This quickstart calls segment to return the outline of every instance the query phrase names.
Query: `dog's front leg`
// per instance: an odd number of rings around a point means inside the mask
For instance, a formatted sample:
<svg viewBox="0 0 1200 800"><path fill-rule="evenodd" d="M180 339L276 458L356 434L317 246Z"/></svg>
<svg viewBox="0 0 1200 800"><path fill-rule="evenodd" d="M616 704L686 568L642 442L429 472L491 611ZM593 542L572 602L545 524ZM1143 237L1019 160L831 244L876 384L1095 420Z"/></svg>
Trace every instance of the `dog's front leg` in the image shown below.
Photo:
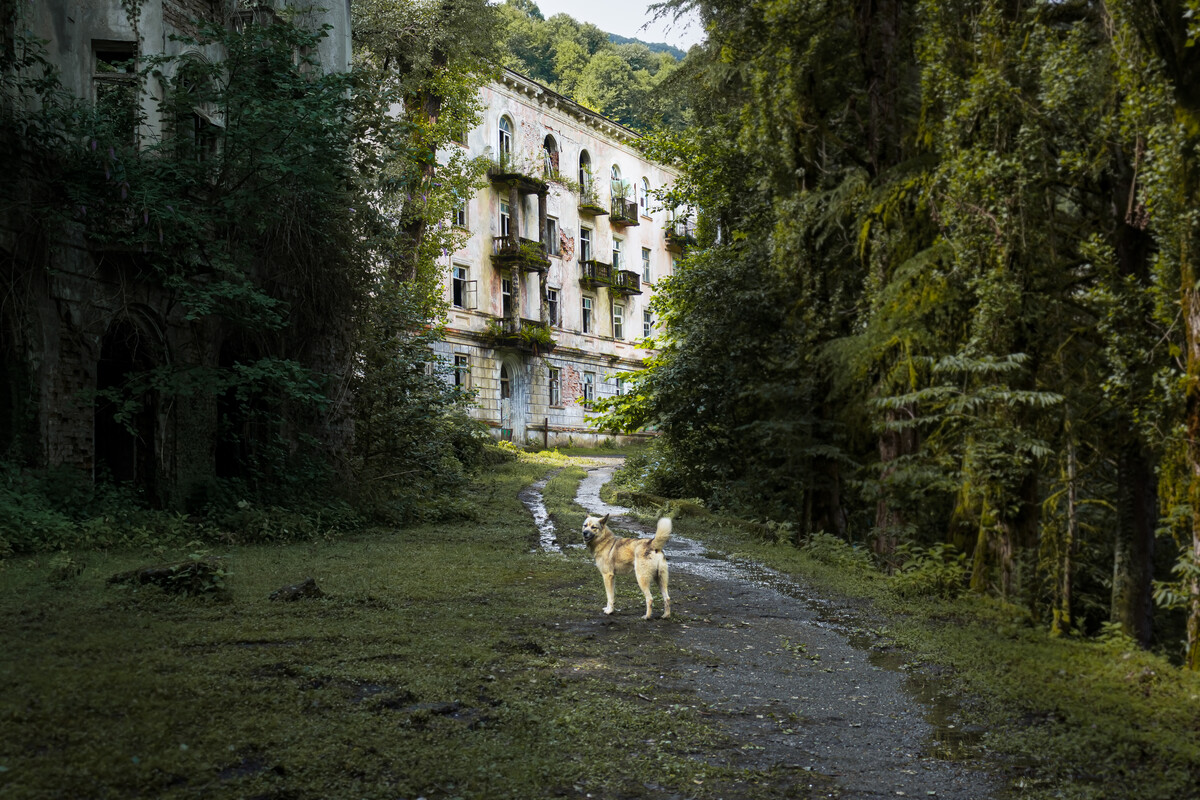
<svg viewBox="0 0 1200 800"><path fill-rule="evenodd" d="M603 611L606 615L611 615L614 610L614 600L615 596L614 587L614 572L603 573L603 579L607 597L607 604Z"/></svg>

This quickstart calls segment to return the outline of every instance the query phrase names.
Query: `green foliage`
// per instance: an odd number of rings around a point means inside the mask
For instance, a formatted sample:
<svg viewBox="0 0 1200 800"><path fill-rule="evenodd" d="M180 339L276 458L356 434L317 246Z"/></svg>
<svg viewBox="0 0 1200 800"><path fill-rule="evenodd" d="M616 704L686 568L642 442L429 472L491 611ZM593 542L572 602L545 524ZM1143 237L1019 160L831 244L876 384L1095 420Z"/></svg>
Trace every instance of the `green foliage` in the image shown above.
<svg viewBox="0 0 1200 800"><path fill-rule="evenodd" d="M870 572L876 568L870 553L860 546L849 543L833 535L818 530L811 535L800 545L803 551L818 561L848 572Z"/></svg>
<svg viewBox="0 0 1200 800"><path fill-rule="evenodd" d="M965 579L968 574L965 564L966 556L950 544L936 544L928 548L917 545L906 544L898 548L896 555L901 561L900 569L891 577L890 583L894 591L901 597L929 596L950 599L957 597L965 587Z"/></svg>

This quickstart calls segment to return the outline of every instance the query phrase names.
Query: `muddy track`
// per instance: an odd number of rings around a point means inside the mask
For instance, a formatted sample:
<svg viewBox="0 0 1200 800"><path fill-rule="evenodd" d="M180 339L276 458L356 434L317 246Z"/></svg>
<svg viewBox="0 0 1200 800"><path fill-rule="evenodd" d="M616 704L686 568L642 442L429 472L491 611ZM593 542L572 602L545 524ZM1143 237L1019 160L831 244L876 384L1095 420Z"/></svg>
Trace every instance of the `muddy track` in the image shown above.
<svg viewBox="0 0 1200 800"><path fill-rule="evenodd" d="M691 755L715 766L731 766L756 772L754 785L730 786L726 797L825 797L858 798L930 797L970 800L1003 797L1006 782L978 744L982 732L964 723L951 695L933 667L907 664L903 653L889 649L871 630L878 626L867 607L849 600L822 598L802 583L758 565L707 557L701 544L676 535L667 548L671 571L672 620L643 622L641 604L618 577L618 611L609 618L600 613L604 594L597 579L596 616L580 626L579 634L613 641L615 659L643 637L667 637L678 649L678 657L663 665L658 687L664 694L694 698L691 703L740 745L718 752ZM596 468L580 485L576 501L596 514L613 513L613 526L647 534L650 528L599 500L599 489L611 476L611 468ZM572 542L575 531L559 531L562 541Z"/></svg>

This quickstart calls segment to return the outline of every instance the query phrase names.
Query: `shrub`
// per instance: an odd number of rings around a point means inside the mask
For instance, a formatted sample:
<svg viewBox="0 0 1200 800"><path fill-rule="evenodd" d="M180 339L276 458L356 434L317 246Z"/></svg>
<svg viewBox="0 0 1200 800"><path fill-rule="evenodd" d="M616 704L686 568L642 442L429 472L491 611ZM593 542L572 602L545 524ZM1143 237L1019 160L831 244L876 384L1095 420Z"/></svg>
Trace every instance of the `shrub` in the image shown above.
<svg viewBox="0 0 1200 800"><path fill-rule="evenodd" d="M874 563L869 552L859 545L853 545L833 535L822 532L815 532L801 546L802 550L817 560L838 568L858 572L866 572L874 569Z"/></svg>
<svg viewBox="0 0 1200 800"><path fill-rule="evenodd" d="M902 565L890 582L893 589L902 597L932 596L950 599L958 596L962 590L967 572L965 564L965 554L958 552L953 544L936 544L928 548L906 544L897 548L897 554L902 560Z"/></svg>

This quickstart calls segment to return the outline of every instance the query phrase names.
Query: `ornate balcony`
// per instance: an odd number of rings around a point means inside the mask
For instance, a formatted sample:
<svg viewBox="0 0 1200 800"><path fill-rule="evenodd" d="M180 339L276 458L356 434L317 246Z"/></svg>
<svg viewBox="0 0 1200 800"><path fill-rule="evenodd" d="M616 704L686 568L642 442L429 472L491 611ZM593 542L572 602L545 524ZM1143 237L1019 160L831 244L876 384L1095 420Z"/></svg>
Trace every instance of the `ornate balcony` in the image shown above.
<svg viewBox="0 0 1200 800"><path fill-rule="evenodd" d="M493 160L488 169L488 176L491 182L498 186L514 186L523 194L540 194L548 191L549 185L546 181L536 176L538 169L525 164L520 160L508 153L503 153L499 160Z"/></svg>
<svg viewBox="0 0 1200 800"><path fill-rule="evenodd" d="M695 223L690 220L676 220L668 222L664 232L666 248L682 252L686 247L693 246L697 243L695 228Z"/></svg>
<svg viewBox="0 0 1200 800"><path fill-rule="evenodd" d="M492 320L481 334L482 341L492 348L509 348L530 353L536 356L552 352L557 347L549 326L536 320L522 319L518 321L508 320Z"/></svg>
<svg viewBox="0 0 1200 800"><path fill-rule="evenodd" d="M580 261L581 272L579 281L583 287L589 289L595 289L603 286L606 287L611 285L613 270L611 265L593 260Z"/></svg>
<svg viewBox="0 0 1200 800"><path fill-rule="evenodd" d="M641 276L636 272L628 270L614 270L611 274L609 286L611 290L615 293L627 296L642 293L641 285Z"/></svg>
<svg viewBox="0 0 1200 800"><path fill-rule="evenodd" d="M498 269L519 269L544 273L550 266L545 247L541 242L522 238L515 243L509 236L493 237L493 243L492 264Z"/></svg>
<svg viewBox="0 0 1200 800"><path fill-rule="evenodd" d="M630 227L639 225L639 210L636 202L622 197L613 197L611 202L610 219L611 224L623 227Z"/></svg>

